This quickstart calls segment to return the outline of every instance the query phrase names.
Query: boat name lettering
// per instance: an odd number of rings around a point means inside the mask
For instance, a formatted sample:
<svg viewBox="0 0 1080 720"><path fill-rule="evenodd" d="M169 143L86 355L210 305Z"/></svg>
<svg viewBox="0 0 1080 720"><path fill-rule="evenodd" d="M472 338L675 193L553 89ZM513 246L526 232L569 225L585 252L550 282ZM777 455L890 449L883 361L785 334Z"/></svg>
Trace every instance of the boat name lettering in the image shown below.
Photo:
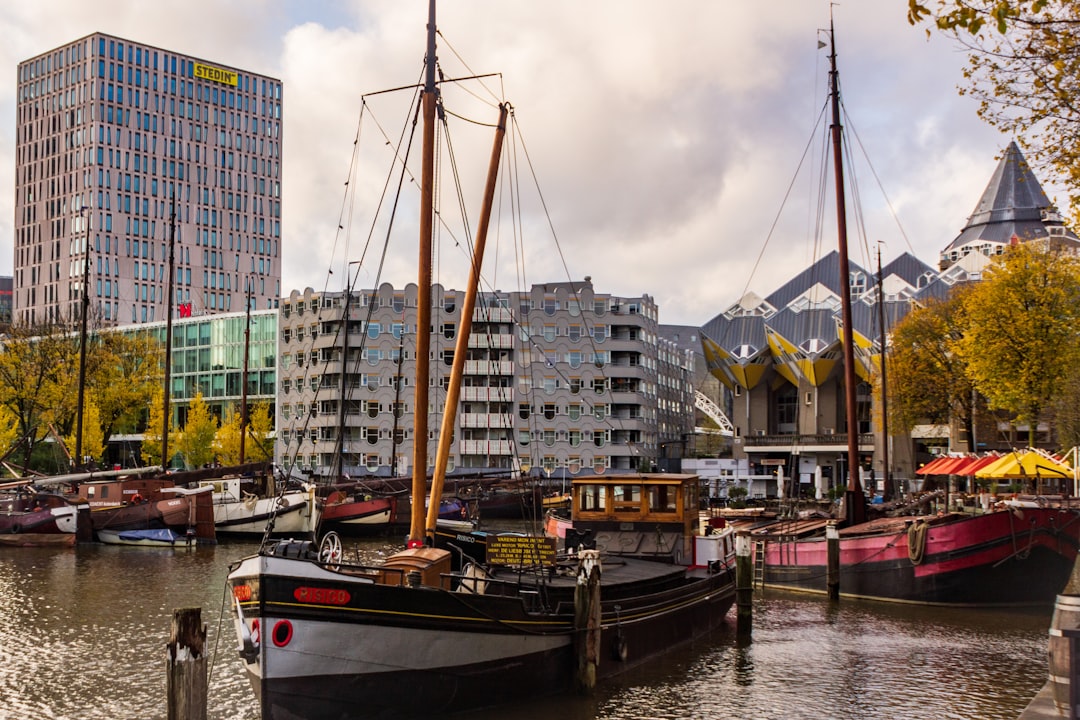
<svg viewBox="0 0 1080 720"><path fill-rule="evenodd" d="M522 536L496 536L488 538L486 551L487 561L494 564L513 565L544 565L551 566L555 564L556 551L555 538Z"/></svg>
<svg viewBox="0 0 1080 720"><path fill-rule="evenodd" d="M347 591L336 589L301 586L295 590L293 594L295 599L300 602L309 603L339 605L345 605L349 603L351 596Z"/></svg>
<svg viewBox="0 0 1080 720"><path fill-rule="evenodd" d="M193 75L196 78L209 80L237 87L237 73L214 67L197 63L194 63Z"/></svg>

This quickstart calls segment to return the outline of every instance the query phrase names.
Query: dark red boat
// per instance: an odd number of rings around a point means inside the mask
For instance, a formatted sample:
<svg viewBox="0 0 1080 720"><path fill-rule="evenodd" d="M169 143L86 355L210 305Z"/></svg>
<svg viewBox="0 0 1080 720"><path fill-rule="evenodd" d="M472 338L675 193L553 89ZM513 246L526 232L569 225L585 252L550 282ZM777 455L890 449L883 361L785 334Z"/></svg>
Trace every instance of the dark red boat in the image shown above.
<svg viewBox="0 0 1080 720"><path fill-rule="evenodd" d="M980 514L881 518L839 529L839 583L840 595L881 600L942 605L971 606L1050 604L1065 585L1075 561L1080 540L1080 510L1067 507L1024 507L1017 505ZM766 586L826 593L827 543L824 534L827 520L781 520L750 532L762 550L755 554L755 561L764 563L758 571Z"/></svg>
<svg viewBox="0 0 1080 720"><path fill-rule="evenodd" d="M89 539L90 530L87 503L68 498L60 494L49 492L39 492L25 486L11 489L0 495L0 544L22 546L45 545L73 545L80 539Z"/></svg>

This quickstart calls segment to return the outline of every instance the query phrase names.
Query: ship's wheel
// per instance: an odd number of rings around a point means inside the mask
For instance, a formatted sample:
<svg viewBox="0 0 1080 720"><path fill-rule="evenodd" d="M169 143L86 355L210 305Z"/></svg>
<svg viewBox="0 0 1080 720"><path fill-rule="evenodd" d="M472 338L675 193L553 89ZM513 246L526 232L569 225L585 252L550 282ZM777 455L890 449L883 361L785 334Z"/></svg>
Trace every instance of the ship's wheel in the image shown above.
<svg viewBox="0 0 1080 720"><path fill-rule="evenodd" d="M330 531L324 535L319 545L318 560L332 570L338 570L343 556L343 547L340 538L336 532Z"/></svg>

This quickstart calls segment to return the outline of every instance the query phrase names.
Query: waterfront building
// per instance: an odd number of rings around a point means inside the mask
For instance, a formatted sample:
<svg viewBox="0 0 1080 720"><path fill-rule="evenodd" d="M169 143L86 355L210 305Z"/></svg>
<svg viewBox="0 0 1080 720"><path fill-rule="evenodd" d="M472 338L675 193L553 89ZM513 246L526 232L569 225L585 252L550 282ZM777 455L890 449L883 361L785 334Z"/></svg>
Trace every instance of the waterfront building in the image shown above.
<svg viewBox="0 0 1080 720"><path fill-rule="evenodd" d="M449 468L463 472L494 469L510 472L540 471L548 477L615 470L654 469L661 444L680 440L689 431L693 408L687 354L657 335L658 308L651 297L624 298L596 292L588 278L584 282L539 284L527 292L482 292L474 313ZM295 291L281 300L277 458L319 475L406 475L411 474L413 398L416 285L395 288L386 283L375 290L333 292ZM432 357L434 372L429 412L429 456L433 458L461 314L464 292L433 287Z"/></svg>
<svg viewBox="0 0 1080 720"><path fill-rule="evenodd" d="M255 308L271 308L280 295L282 84L276 78L101 33L94 33L19 63L17 73L14 257L14 321L20 325L70 321L78 316L85 281L92 311L103 325L140 324L163 320L169 307L169 243L175 236L173 300L181 315L197 316L245 309L245 292L252 290Z"/></svg>
<svg viewBox="0 0 1080 720"><path fill-rule="evenodd" d="M762 299L752 291L702 327L702 348L708 369L731 394L730 416L734 431L733 458L748 465L738 473L755 478L751 494L778 496L795 493L821 498L846 482L847 427L841 353L842 329L840 302L843 281L850 285L856 361L858 440L863 487L881 491L886 443L889 457L888 475L895 488L910 488L918 481L914 472L934 455L952 451L1006 450L1026 442L1026 427L1016 427L1008 418L984 411L976 442L957 425L923 424L906 433L884 432L880 399L881 358L890 330L914 305L947 298L957 285L981 280L983 272L1009 244L1034 241L1064 252L1077 252L1080 241L1063 223L1015 144L1010 143L962 231L942 253L938 271L906 252L882 268L880 276L851 262L848 279L840 278L837 252L833 251ZM1038 427L1039 446L1052 446L1053 434L1048 423ZM761 483L760 477L772 474L773 482Z"/></svg>
<svg viewBox="0 0 1080 720"><path fill-rule="evenodd" d="M1064 225L1064 220L1057 207L1050 201L1014 140L1008 145L975 209L960 233L940 254L939 269L944 271L962 259L975 253L987 259L1003 253L1010 244L1038 242L1047 247L1075 253L1080 249L1080 240L1075 233Z"/></svg>
<svg viewBox="0 0 1080 720"><path fill-rule="evenodd" d="M247 401L250 406L262 402L270 403L272 411L276 399L277 309L251 311L250 315L243 311L209 316L174 319L172 330L170 381L170 404L176 426L183 427L191 400L200 393L213 414L222 420L239 411L243 395L242 381L246 352L248 373ZM165 347L167 324L165 320L141 325L129 325L118 328L119 332L136 334L148 333Z"/></svg>
<svg viewBox="0 0 1080 720"><path fill-rule="evenodd" d="M751 292L702 327L702 346L709 369L733 395L730 420L733 426L733 457L748 462L746 476L772 475L772 483L758 483L753 490L761 496L784 496L796 493L822 498L846 473L847 432L840 324L842 283L838 253L833 251L764 298ZM853 297L853 326L857 351L857 381L858 445L866 482L883 474L879 456L876 471L873 462L883 438L875 438L873 404L876 375L874 356L880 353L882 335L877 318L878 296L875 275L852 262L848 279ZM936 276L933 269L906 253L882 269L887 328L904 316L911 299ZM910 454L897 451L890 456L891 477L911 479L913 470Z"/></svg>

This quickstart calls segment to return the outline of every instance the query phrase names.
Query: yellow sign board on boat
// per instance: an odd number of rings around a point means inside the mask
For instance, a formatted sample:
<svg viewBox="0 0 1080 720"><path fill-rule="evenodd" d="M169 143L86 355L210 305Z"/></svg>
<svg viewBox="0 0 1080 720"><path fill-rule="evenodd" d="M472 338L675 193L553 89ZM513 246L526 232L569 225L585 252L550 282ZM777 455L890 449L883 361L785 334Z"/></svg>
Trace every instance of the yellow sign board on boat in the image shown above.
<svg viewBox="0 0 1080 720"><path fill-rule="evenodd" d="M486 558L488 563L504 565L540 565L551 566L555 565L556 549L556 538L516 535L496 535L488 538L486 545Z"/></svg>

